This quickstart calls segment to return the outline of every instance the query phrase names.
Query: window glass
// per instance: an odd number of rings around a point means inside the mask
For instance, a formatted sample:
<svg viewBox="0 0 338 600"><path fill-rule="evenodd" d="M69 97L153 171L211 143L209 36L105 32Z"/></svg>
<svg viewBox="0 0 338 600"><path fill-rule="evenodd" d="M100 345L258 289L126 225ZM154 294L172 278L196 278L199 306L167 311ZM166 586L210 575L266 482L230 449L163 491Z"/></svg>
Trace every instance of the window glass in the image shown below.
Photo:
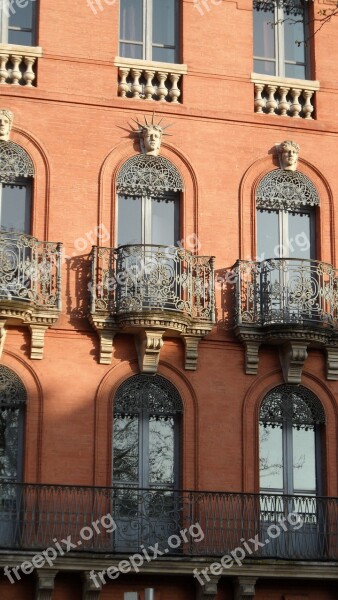
<svg viewBox="0 0 338 600"><path fill-rule="evenodd" d="M299 16L295 16L290 19L286 18L284 22L284 36L285 58L286 61L305 63L305 46L304 41L305 37L304 32L304 20ZM301 42L300 45L295 42Z"/></svg>
<svg viewBox="0 0 338 600"><path fill-rule="evenodd" d="M19 409L9 409L2 408L0 411L0 479L9 479L16 480L18 473L18 452L19 418Z"/></svg>
<svg viewBox="0 0 338 600"><path fill-rule="evenodd" d="M142 199L139 197L133 197L119 196L118 211L118 245L133 244L138 244L142 243L142 233L141 229L142 217Z"/></svg>
<svg viewBox="0 0 338 600"><path fill-rule="evenodd" d="M126 41L134 41L142 42L143 38L143 0L120 0L120 39Z"/></svg>
<svg viewBox="0 0 338 600"><path fill-rule="evenodd" d="M305 79L306 77L306 70L304 65L299 65L287 64L286 62L285 67L285 77L287 77L299 79Z"/></svg>
<svg viewBox="0 0 338 600"><path fill-rule="evenodd" d="M275 38L274 27L271 26L275 19L273 11L264 12L255 10L254 13L254 56L257 58L266 58L275 59Z"/></svg>
<svg viewBox="0 0 338 600"><path fill-rule="evenodd" d="M8 185L2 184L0 191L1 196L0 205L0 222L1 228L10 231L17 231L26 233L30 233L30 217L31 209L30 186L21 185Z"/></svg>
<svg viewBox="0 0 338 600"><path fill-rule="evenodd" d="M152 224L151 243L155 245L176 246L178 241L179 237L178 223L179 225L179 203L177 198L157 199L152 197Z"/></svg>
<svg viewBox="0 0 338 600"><path fill-rule="evenodd" d="M306 212L302 213L288 213L288 250L285 256L295 258L310 259L312 258L311 251L311 239L310 220L311 216L310 212Z"/></svg>
<svg viewBox="0 0 338 600"><path fill-rule="evenodd" d="M168 417L160 419L155 416L150 416L149 423L149 484L174 484L174 421L173 417Z"/></svg>
<svg viewBox="0 0 338 600"><path fill-rule="evenodd" d="M114 482L138 482L139 472L138 473L139 463L139 453L138 430L139 424L137 415L122 417L124 416L118 415L114 418L114 425L113 434L114 438L113 475Z"/></svg>
<svg viewBox="0 0 338 600"><path fill-rule="evenodd" d="M279 214L277 211L257 210L257 248L258 260L264 260L276 257L276 251L278 255L279 235Z"/></svg>
<svg viewBox="0 0 338 600"><path fill-rule="evenodd" d="M176 49L166 48L153 47L153 51L152 60L162 62L175 63L177 62L176 53Z"/></svg>
<svg viewBox="0 0 338 600"><path fill-rule="evenodd" d="M315 456L315 431L312 429L307 430L303 429L298 430L293 427L293 467L294 489L300 491L305 491L316 492L316 471L315 467L316 463Z"/></svg>
<svg viewBox="0 0 338 600"><path fill-rule="evenodd" d="M283 490L283 449L282 430L281 428L269 426L265 427L261 424L259 432L260 438L260 455L259 459L260 473L260 485L261 489L268 489Z"/></svg>

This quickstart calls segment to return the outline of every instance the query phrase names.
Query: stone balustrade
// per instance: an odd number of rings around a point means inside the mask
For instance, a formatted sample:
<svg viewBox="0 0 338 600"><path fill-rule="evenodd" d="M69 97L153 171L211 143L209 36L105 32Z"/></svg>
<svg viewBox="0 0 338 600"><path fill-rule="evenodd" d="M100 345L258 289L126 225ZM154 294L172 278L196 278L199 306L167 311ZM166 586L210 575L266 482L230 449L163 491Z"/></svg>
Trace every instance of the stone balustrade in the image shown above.
<svg viewBox="0 0 338 600"><path fill-rule="evenodd" d="M187 66L182 64L174 64L117 57L114 64L118 67L119 80L118 87L118 92L119 96L137 99L142 99L150 101L157 100L163 102L167 102L178 103L181 95L180 83L183 75L187 73Z"/></svg>
<svg viewBox="0 0 338 600"><path fill-rule="evenodd" d="M36 73L35 74L37 59L42 56L42 50L40 47L20 46L8 44L0 44L0 84L24 85L25 86L31 87L35 85Z"/></svg>
<svg viewBox="0 0 338 600"><path fill-rule="evenodd" d="M264 114L277 115L297 118L312 119L314 108L313 101L315 92L319 90L320 85L318 81L312 81L268 76L252 73L251 80L254 84L255 95L254 102L254 109L257 114Z"/></svg>

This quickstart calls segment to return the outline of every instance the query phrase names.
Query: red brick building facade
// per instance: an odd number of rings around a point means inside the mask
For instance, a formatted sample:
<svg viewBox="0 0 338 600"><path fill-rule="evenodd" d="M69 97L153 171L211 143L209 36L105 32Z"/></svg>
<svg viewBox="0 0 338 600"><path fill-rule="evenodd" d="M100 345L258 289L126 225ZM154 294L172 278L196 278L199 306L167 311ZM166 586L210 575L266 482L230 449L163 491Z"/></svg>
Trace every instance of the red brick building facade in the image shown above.
<svg viewBox="0 0 338 600"><path fill-rule="evenodd" d="M250 1L97 0L17 2L8 11L2 8L4 36L0 48L0 140L1 217L0 250L1 416L0 447L0 598L30 600L160 600L197 598L224 600L332 600L337 597L338 559L337 499L338 259L336 244L337 200L338 70L336 56L338 24L336 17L313 37L313 22L307 28L308 43L299 50L284 22L272 40L268 22L276 13L254 11ZM140 138L152 132L151 121L162 139L160 154L140 145ZM306 22L331 3L317 0L307 8ZM296 148L294 166L286 168L286 153ZM281 155L281 142L294 142Z"/></svg>

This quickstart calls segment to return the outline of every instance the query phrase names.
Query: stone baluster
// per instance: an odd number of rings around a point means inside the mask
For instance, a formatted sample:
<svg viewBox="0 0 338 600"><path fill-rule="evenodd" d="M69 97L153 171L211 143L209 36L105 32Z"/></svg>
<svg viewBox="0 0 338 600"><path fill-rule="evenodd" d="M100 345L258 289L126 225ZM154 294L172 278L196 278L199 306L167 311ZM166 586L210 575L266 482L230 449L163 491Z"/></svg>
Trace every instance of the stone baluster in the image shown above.
<svg viewBox="0 0 338 600"><path fill-rule="evenodd" d="M0 84L6 84L6 81L8 77L7 62L9 58L9 55L7 54L5 55L1 55L0 62Z"/></svg>
<svg viewBox="0 0 338 600"><path fill-rule="evenodd" d="M255 112L259 114L263 114L263 107L264 109L266 103L264 99L262 97L262 93L264 88L264 84L255 84L255 97L254 102Z"/></svg>
<svg viewBox="0 0 338 600"><path fill-rule="evenodd" d="M35 57L24 57L24 62L26 66L26 70L24 73L23 77L25 82L27 86L32 86L32 84L35 78L35 74L33 70L33 66L35 62Z"/></svg>
<svg viewBox="0 0 338 600"><path fill-rule="evenodd" d="M279 95L280 93L280 98L278 108L280 115L285 116L287 116L287 113L289 109L289 103L286 98L287 95L289 91L289 87L282 87L282 86L278 88Z"/></svg>
<svg viewBox="0 0 338 600"><path fill-rule="evenodd" d="M291 116L297 119L300 115L299 114L301 110L301 105L299 102L299 97L301 93L301 89L292 88L290 91L292 98L292 102L290 108Z"/></svg>
<svg viewBox="0 0 338 600"><path fill-rule="evenodd" d="M312 91L307 90L303 90L302 95L305 101L305 103L303 107L303 112L305 116L305 119L312 119L312 113L314 109L314 108L311 103L311 99L313 95L314 92Z"/></svg>
<svg viewBox="0 0 338 600"><path fill-rule="evenodd" d="M140 69L131 68L131 74L133 78L133 80L131 88L133 96L133 98L140 98L140 96L142 92L142 85L141 85L139 80L141 76L142 72Z"/></svg>
<svg viewBox="0 0 338 600"><path fill-rule="evenodd" d="M164 102L166 101L166 97L168 94L168 90L165 84L165 82L167 78L167 72L157 72L157 77L159 81L159 85L157 89L157 94L159 98L160 101Z"/></svg>
<svg viewBox="0 0 338 600"><path fill-rule="evenodd" d="M277 108L277 103L275 98L275 94L277 87L278 86L268 84L266 87L268 94L268 99L266 103L266 107L268 111L268 114L275 114L276 106Z"/></svg>
<svg viewBox="0 0 338 600"><path fill-rule="evenodd" d="M127 93L130 91L130 87L127 81L127 77L128 77L130 69L127 67L119 67L119 74L121 78L121 79L118 86L118 92L121 97L126 97Z"/></svg>
<svg viewBox="0 0 338 600"><path fill-rule="evenodd" d="M153 79L155 74L155 71L151 70L145 70L144 73L146 80L146 84L144 89L145 93L145 99L148 100L152 100L155 92L155 89L152 82Z"/></svg>
<svg viewBox="0 0 338 600"><path fill-rule="evenodd" d="M169 78L172 84L171 90L169 91L169 95L173 103L177 103L181 93L178 87L178 82L180 78L180 74L169 73Z"/></svg>
<svg viewBox="0 0 338 600"><path fill-rule="evenodd" d="M12 70L11 77L13 85L19 85L19 81L22 77L21 72L19 68L19 66L23 58L19 55L11 55L10 57L13 64L13 68Z"/></svg>

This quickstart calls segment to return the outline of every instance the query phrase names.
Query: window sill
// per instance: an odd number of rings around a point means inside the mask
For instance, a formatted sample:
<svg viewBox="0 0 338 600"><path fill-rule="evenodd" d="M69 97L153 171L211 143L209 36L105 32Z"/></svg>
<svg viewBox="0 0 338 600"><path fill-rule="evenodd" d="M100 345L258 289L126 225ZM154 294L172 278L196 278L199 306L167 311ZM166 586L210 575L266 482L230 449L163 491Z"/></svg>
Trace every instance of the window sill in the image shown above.
<svg viewBox="0 0 338 600"><path fill-rule="evenodd" d="M312 115L314 107L311 101L315 93L320 90L320 81L284 78L253 73L251 75L251 82L254 83L255 92L254 109L257 114L271 114L296 118L313 119Z"/></svg>
<svg viewBox="0 0 338 600"><path fill-rule="evenodd" d="M12 55L17 54L21 56L26 56L38 58L42 56L42 48L33 46L26 46L10 44L6 44L0 43L0 55L8 54Z"/></svg>
<svg viewBox="0 0 338 600"><path fill-rule="evenodd" d="M151 100L166 102L178 103L181 95L181 91L178 84L182 76L187 74L187 65L183 64L179 64L150 61L120 57L116 57L114 63L118 70L119 77L118 90L118 95L122 97L129 98Z"/></svg>

